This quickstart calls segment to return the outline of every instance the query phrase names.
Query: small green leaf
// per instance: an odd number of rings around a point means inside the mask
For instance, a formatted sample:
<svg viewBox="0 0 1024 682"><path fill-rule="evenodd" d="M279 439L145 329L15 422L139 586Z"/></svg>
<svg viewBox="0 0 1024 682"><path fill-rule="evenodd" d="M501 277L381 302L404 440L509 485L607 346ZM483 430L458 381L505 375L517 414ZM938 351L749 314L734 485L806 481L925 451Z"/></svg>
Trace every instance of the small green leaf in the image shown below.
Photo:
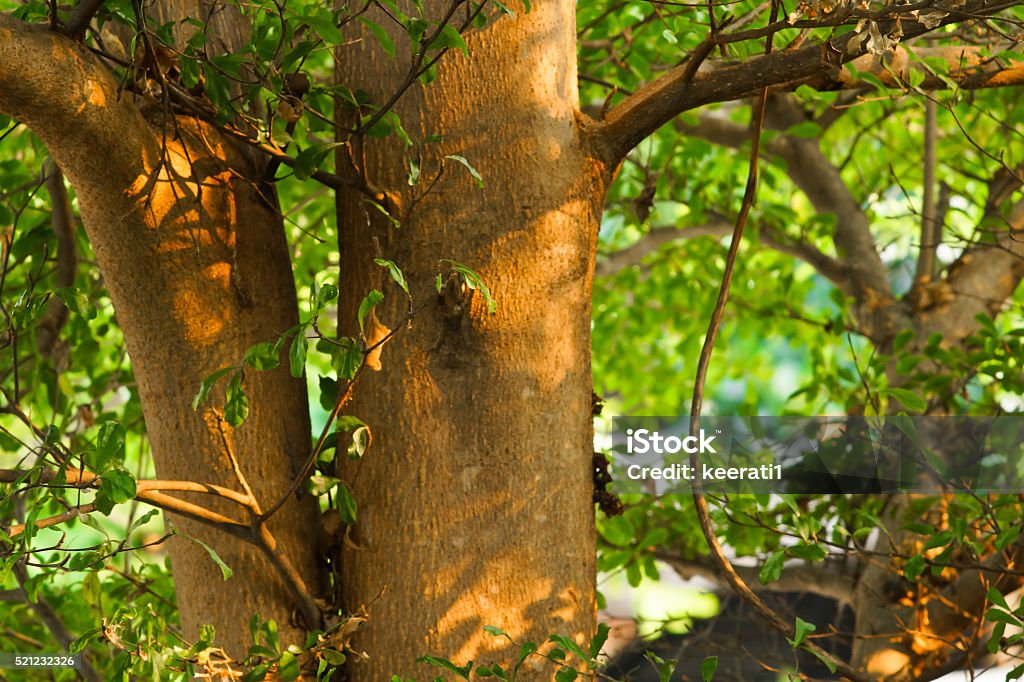
<svg viewBox="0 0 1024 682"><path fill-rule="evenodd" d="M53 293L62 300L69 311L79 315L88 320L93 320L96 316L96 310L86 295L74 287L63 288L55 289Z"/></svg>
<svg viewBox="0 0 1024 682"><path fill-rule="evenodd" d="M248 399L242 387L242 373L239 372L234 375L229 383L227 390L224 408L224 418L232 427L237 428L243 423L248 415L249 408L248 403Z"/></svg>
<svg viewBox="0 0 1024 682"><path fill-rule="evenodd" d="M313 496L320 496L325 494L341 483L340 479L323 475L312 475L307 482L307 489Z"/></svg>
<svg viewBox="0 0 1024 682"><path fill-rule="evenodd" d="M347 451L347 457L354 459L361 458L365 453L371 442L370 428L364 425L353 430L352 435L352 441Z"/></svg>
<svg viewBox="0 0 1024 682"><path fill-rule="evenodd" d="M354 497L344 482L338 481L337 486L337 502L339 514L343 522L349 525L355 525L357 516L357 506Z"/></svg>
<svg viewBox="0 0 1024 682"><path fill-rule="evenodd" d="M290 372L292 376L297 378L303 376L308 348L308 342L305 335L305 329L303 326L296 334L292 341L289 353L289 362Z"/></svg>
<svg viewBox="0 0 1024 682"><path fill-rule="evenodd" d="M896 399L901 403L908 412L923 412L927 407L927 402L921 397L915 393L909 390L900 388L888 388L881 391L882 395Z"/></svg>
<svg viewBox="0 0 1024 682"><path fill-rule="evenodd" d="M810 633L816 631L816 626L812 623L805 621L799 617L796 616L794 632L794 638L790 642L794 648L799 647Z"/></svg>
<svg viewBox="0 0 1024 682"><path fill-rule="evenodd" d="M1005 609L1010 610L1010 608L1005 598L997 588L993 586L988 589L987 594L988 601Z"/></svg>
<svg viewBox="0 0 1024 682"><path fill-rule="evenodd" d="M395 263L390 260L379 258L375 258L374 263L387 269L392 280L407 294L409 294L409 288L405 276Z"/></svg>
<svg viewBox="0 0 1024 682"><path fill-rule="evenodd" d="M460 155L456 155L446 155L445 157L463 165L468 170L470 174L476 181L478 188L484 188L484 182L482 177L478 171L472 166L466 158Z"/></svg>
<svg viewBox="0 0 1024 682"><path fill-rule="evenodd" d="M385 298L380 291L373 289L365 296L358 309L358 320L361 333L364 331L364 323L366 315Z"/></svg>
<svg viewBox="0 0 1024 682"><path fill-rule="evenodd" d="M704 682L711 682L714 675L717 670L718 664L718 656L709 656L703 660L700 668L702 680Z"/></svg>
<svg viewBox="0 0 1024 682"><path fill-rule="evenodd" d="M768 584L777 581L781 575L783 569L785 558L785 552L781 550L775 552L765 561L760 570L758 577L761 584Z"/></svg>
<svg viewBox="0 0 1024 682"><path fill-rule="evenodd" d="M125 458L125 444L126 432L124 427L115 420L101 424L97 440L97 460L95 464L97 470L101 472L112 462L123 462Z"/></svg>
<svg viewBox="0 0 1024 682"><path fill-rule="evenodd" d="M271 370L279 366L280 362L278 351L273 343L266 342L254 345L247 350L243 359L243 363L257 370L262 371Z"/></svg>
<svg viewBox="0 0 1024 682"><path fill-rule="evenodd" d="M221 558L215 550L202 541L194 537L185 535L191 540L203 548L218 567L220 568L224 582L232 578L233 572Z"/></svg>
<svg viewBox="0 0 1024 682"><path fill-rule="evenodd" d="M455 27L450 24L446 24L442 29L440 33L435 40L432 46L447 49L459 49L464 55L468 55L468 47L463 37Z"/></svg>
<svg viewBox="0 0 1024 682"><path fill-rule="evenodd" d="M350 379L354 378L355 374L362 362L363 358L362 351L358 344L354 339L347 337L342 337L332 349L332 366L337 373L339 378ZM329 409L334 406L332 404L324 409Z"/></svg>
<svg viewBox="0 0 1024 682"><path fill-rule="evenodd" d="M360 15L359 19L371 32L374 36L387 56L393 59L395 56L395 47L393 42L385 29L378 24Z"/></svg>
<svg viewBox="0 0 1024 682"><path fill-rule="evenodd" d="M227 374L238 369L237 367L225 367L215 372L202 381L199 390L193 400L192 405L193 409L195 410L207 401L211 390L216 381Z"/></svg>
<svg viewBox="0 0 1024 682"><path fill-rule="evenodd" d="M447 659L431 656L424 656L416 659L416 663L425 663L451 672L457 675L462 679L469 680L469 674L472 668L472 662L461 668Z"/></svg>
<svg viewBox="0 0 1024 682"><path fill-rule="evenodd" d="M917 555L908 560L903 570L904 578L914 583L924 570L926 561L922 555Z"/></svg>
<svg viewBox="0 0 1024 682"><path fill-rule="evenodd" d="M552 634L549 639L549 641L572 653L584 661L588 661L588 657L581 647L571 639L562 635Z"/></svg>
<svg viewBox="0 0 1024 682"><path fill-rule="evenodd" d="M591 659L596 659L602 648L606 642L611 628L606 623L600 623L598 626L597 632L590 642L588 652Z"/></svg>
<svg viewBox="0 0 1024 682"><path fill-rule="evenodd" d="M564 667L556 671L555 678L556 682L574 682L578 677L578 671L572 668Z"/></svg>

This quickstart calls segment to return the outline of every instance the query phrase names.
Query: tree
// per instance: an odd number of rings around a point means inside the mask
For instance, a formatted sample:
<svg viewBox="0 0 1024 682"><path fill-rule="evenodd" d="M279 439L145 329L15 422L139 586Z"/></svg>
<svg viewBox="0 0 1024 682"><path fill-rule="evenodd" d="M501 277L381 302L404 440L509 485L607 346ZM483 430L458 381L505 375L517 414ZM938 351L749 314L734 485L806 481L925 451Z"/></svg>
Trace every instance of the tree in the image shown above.
<svg viewBox="0 0 1024 682"><path fill-rule="evenodd" d="M1023 72L1006 45L1020 18L1016 3L987 0L895 6L755 5L580 8L560 0L511 7L495 2L359 3L328 10L314 3L196 4L167 0L154 4L83 1L69 9L29 2L0 15L0 110L13 118L5 135L13 152L3 201L18 212L5 246L4 309L11 363L4 379L5 448L26 460L8 469L6 569L63 646L87 646L101 668L103 645L122 649L111 670L165 665L139 656L168 646L150 630L174 617L147 596L148 619L121 612L76 643L44 595L50 571L28 573L25 564L53 563L62 552L32 543L40 529L76 520L109 532L95 514L132 526L138 517L113 511L139 501L165 510L177 533L168 542L188 664L209 667L211 641L258 673L356 657L348 672L357 681L415 675L422 654L449 671L469 660L512 668L523 651L525 679L571 679L549 647L534 657L525 642L555 641L570 666L586 667L595 630L591 290L605 199L611 218L629 201L631 229L606 241L616 252L596 262L602 273L637 277L636 263L656 245L688 236L727 234L735 212L750 212L752 193L737 207L734 164L715 171L707 161L765 138L750 162L779 184L751 215L761 244L807 262L840 292L836 326L855 330L874 351L864 384L871 392L819 376L831 399L872 410L954 411L963 379L995 361L1009 371L1014 347L994 322L1021 279L1018 143L1008 134L1006 159L980 144L960 182L936 187L937 105L929 105L919 264L912 288L898 296L863 201L821 141L832 129L865 127L886 108L886 88L928 99L1017 84ZM913 679L950 664L949 634L973 623L972 638L983 639L987 601L1015 586L1016 538L984 527L904 529L905 497L879 511L841 498L783 510L753 501L741 512L780 530L861 514L861 528L884 527L894 539L895 566L943 565L919 535L985 549L953 582L954 610L920 596L906 612L936 607L926 645L914 639L884 588L893 566L870 566L856 585L857 633L900 632L900 637L861 638L839 671L853 679ZM637 572L652 561L646 531L680 524L678 508L630 502L626 515L601 530L631 550L602 552L601 566ZM102 614L103 597L126 583L166 598L132 562L110 569L131 540L123 536L70 556L68 567L88 573L81 594ZM764 537L742 543L735 518L721 529L736 551L830 562L828 545L804 536L804 555ZM940 273L939 226L977 219L963 252ZM334 191L338 247L320 245L315 223L326 212L316 186ZM700 540L691 522L663 557L686 572ZM647 229L649 217L668 218L659 190L690 211L676 226ZM312 440L303 374L308 368L322 411ZM88 339L101 328L123 336L130 363L103 345ZM986 204L949 219L954 196L969 200L988 181ZM156 472L128 470L139 449L151 448ZM966 591L986 570L1000 574L997 590ZM736 107L700 108L753 98L750 126ZM881 184L887 154L862 162ZM809 204L784 211L788 182ZM797 236L785 222L816 214L816 222ZM977 119L963 128L985 132L1012 124ZM721 244L684 244L713 261ZM300 316L290 265L309 299ZM972 356L978 338L993 340L982 359ZM896 357L913 351L921 377ZM56 239L59 268L51 272L48 243ZM950 102L941 129L960 119ZM76 205L89 241L75 233ZM26 232L27 214L49 217ZM772 621L798 641L793 625ZM35 199L43 180L50 200Z"/></svg>

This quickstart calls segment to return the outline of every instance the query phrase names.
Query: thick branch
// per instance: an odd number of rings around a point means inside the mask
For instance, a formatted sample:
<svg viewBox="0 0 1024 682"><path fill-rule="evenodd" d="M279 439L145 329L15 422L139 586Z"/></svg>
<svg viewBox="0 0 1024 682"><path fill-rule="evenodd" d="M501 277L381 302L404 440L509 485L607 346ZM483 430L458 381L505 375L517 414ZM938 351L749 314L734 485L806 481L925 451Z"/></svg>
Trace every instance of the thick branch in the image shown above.
<svg viewBox="0 0 1024 682"><path fill-rule="evenodd" d="M689 65L685 62L639 90L609 112L605 120L597 125L595 131L599 153L612 167L642 140L680 113L711 103L750 97L765 88L795 88L803 83L823 90L859 86L848 71L844 74L841 67L867 54L867 43L862 34L850 31L829 39L825 44L814 43L793 51L782 51L733 63L705 63L691 78ZM903 40L907 41L942 26L971 17L989 15L1016 4L1007 0L969 0L929 29L908 14L902 17ZM994 61L985 66L955 75L962 83L962 87L977 87L1021 82L1024 69L1012 66L1006 76ZM882 35L888 35L896 24L892 19L877 22ZM869 56L856 67L861 71L870 70L873 57ZM955 50L948 56L953 67L961 63ZM943 10L946 3L935 3L934 10ZM973 48L957 48L961 53Z"/></svg>
<svg viewBox="0 0 1024 682"><path fill-rule="evenodd" d="M1019 201L1013 206L1009 218L987 221L983 240L967 248L949 268L945 278L935 283L930 296L914 299L919 311L914 318L919 338L927 338L932 332L941 332L948 342L961 341L978 328L975 318L980 312L994 317L1014 293L1024 278L1024 201Z"/></svg>
<svg viewBox="0 0 1024 682"><path fill-rule="evenodd" d="M160 156L156 138L128 97L121 97L115 79L103 65L81 45L42 26L28 24L0 13L0 111L26 124L41 138L82 199L86 201L95 194L95 201L109 203L109 192L101 192L97 186L128 188L147 170L156 167Z"/></svg>
<svg viewBox="0 0 1024 682"><path fill-rule="evenodd" d="M89 25L94 17L102 6L104 0L80 0L71 11L68 20L63 29L64 33L74 40L81 40L85 35Z"/></svg>

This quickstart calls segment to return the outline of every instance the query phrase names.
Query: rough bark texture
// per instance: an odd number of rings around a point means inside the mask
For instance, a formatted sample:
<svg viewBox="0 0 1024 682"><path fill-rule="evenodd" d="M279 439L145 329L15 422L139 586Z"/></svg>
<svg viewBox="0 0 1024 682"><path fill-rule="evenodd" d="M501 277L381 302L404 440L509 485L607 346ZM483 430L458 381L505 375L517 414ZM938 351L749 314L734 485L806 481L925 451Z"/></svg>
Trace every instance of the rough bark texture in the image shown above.
<svg viewBox="0 0 1024 682"><path fill-rule="evenodd" d="M293 463L309 450L309 423L304 385L283 370L265 373L247 372L244 383L252 408L248 421L235 431L221 419L223 384L213 391L214 399L197 413L190 406L201 380L221 367L238 364L249 345L273 339L296 322L295 296L287 247L279 219L247 178L257 177L246 156L222 142L215 132L184 118L166 126L166 139L153 131L128 94L118 94L115 79L83 49L58 35L0 15L0 109L24 122L41 137L76 190L79 207L128 344L159 477L194 480L240 489L228 452L233 450L258 499L268 505L293 476ZM170 517L180 532L169 544L185 635L194 636L202 623L216 624L219 644L242 656L250 643L246 623L252 612L276 620L289 640L299 632L290 625L294 603L274 569L256 547L201 525ZM282 546L312 589L319 580L313 551L316 512L309 499L287 504L270 523ZM203 549L185 537L186 533L211 545L235 572L228 585ZM240 508L214 507L244 522ZM212 507L210 496L189 498Z"/></svg>
<svg viewBox="0 0 1024 682"><path fill-rule="evenodd" d="M534 3L532 11L499 21L469 38L469 56L449 53L439 67L437 83L414 86L396 108L413 139L443 133L444 143L420 145L409 152L421 156L424 179L416 189L406 185L406 150L395 140L367 144L366 167L375 185L401 199L398 213L409 212L399 229L389 225L355 193L341 197L342 291L353 297L342 304L342 321L351 327L360 295L374 286L388 292L379 318L394 327L405 308L402 294L371 261L375 255L395 260L407 275L416 301L430 303L382 353L383 370L361 378L352 412L372 425L375 440L363 461L344 468L361 508L354 539L364 550L348 549L343 558L343 591L350 610L373 601L368 626L354 642L372 658L349 667L355 681L378 682L395 673L421 678L428 673L412 661L423 654L442 654L456 661L499 662L508 669L514 647L481 631L488 624L502 628L518 641L544 642L554 632L582 641L590 637L595 618L590 345L590 294L605 169L588 158L578 125L575 59L574 2ZM342 49L338 59L341 81L385 100L405 72L405 65L382 56L371 40ZM450 283L439 297L433 288L435 274L447 270L440 258L451 258L478 270L497 300L497 312L489 315L482 296ZM413 197L429 184L445 154L462 154L480 171L487 185L479 190L465 169L450 160L432 192L413 207ZM519 679L551 679L556 668L530 660Z"/></svg>

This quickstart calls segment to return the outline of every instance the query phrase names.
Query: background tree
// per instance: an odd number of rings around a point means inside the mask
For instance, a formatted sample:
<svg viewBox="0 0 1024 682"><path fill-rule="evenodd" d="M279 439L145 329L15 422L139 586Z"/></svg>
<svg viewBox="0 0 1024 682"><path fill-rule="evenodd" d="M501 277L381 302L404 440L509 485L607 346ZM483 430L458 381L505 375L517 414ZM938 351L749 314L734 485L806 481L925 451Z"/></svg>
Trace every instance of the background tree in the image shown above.
<svg viewBox="0 0 1024 682"><path fill-rule="evenodd" d="M26 2L0 14L0 110L12 117L3 133L4 313L9 364L4 379L6 566L13 592L63 646L89 649L95 676L230 665L248 653L250 676L332 667L348 655L354 680L414 675L418 655L454 674L469 659L511 668L524 656L521 679L568 679L591 664L595 594L590 353L591 287L600 235L603 244L594 323L598 384L619 410L680 411L691 385L645 383L689 371L705 329L703 290L722 276L723 242L682 238L728 234L735 213L749 210L758 245L743 244L735 278L758 296L738 295L724 363L712 366L718 410L990 412L1021 387L1013 294L1022 275L1016 111L1002 90L1023 74L1012 51L1020 17L1016 3L973 0L905 5L594 5L554 0L512 8L496 2L359 3L330 10L315 3L216 4L84 2L69 8ZM990 636L988 624L1017 619L996 597L1016 588L1018 509L1014 498L926 500L834 497L802 501L731 500L717 510L719 532L737 554L769 558L760 575L769 585L797 561L852 590L857 627L849 661L828 660L849 678L914 679L968 663ZM599 568L653 576L656 554L682 571L708 571L707 545L684 505L628 500L627 514L602 524ZM753 380L768 366L749 346L772 336L810 348L811 363L793 363L808 388L785 396ZM165 566L140 560L137 535L159 525L136 502L166 510L174 592ZM756 134L764 181L758 204L741 207L745 154ZM745 386L722 381L729 369L746 374ZM879 526L891 546L864 544ZM303 374L315 396L311 431ZM866 567L850 575L832 569L840 561ZM906 127L924 100L920 126Z"/></svg>

